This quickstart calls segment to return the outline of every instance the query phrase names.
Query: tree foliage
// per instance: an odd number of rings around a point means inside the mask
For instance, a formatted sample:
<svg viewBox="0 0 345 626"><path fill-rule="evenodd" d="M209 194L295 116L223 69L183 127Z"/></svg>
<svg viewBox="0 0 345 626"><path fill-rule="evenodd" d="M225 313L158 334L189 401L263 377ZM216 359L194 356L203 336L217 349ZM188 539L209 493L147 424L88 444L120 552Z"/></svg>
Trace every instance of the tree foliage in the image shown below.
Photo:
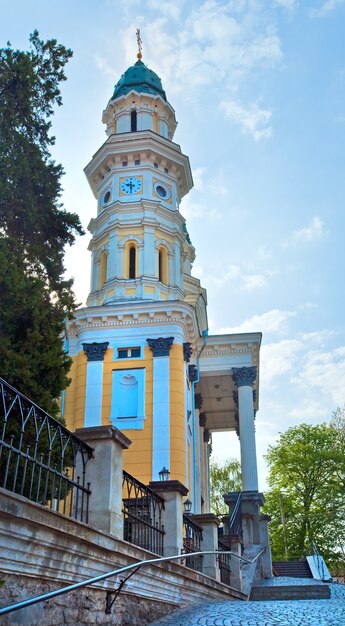
<svg viewBox="0 0 345 626"><path fill-rule="evenodd" d="M277 444L268 448L267 459L269 467L269 476L268 481L270 489L266 495L265 512L271 515L270 532L273 555L274 559L287 558L300 558L310 553L312 539L325 558L334 563L342 561L345 555L345 504L344 491L345 469L345 451L344 440L338 427L323 423L315 426L304 424L289 429L281 435Z"/></svg>
<svg viewBox="0 0 345 626"><path fill-rule="evenodd" d="M229 513L228 507L224 501L223 495L233 491L241 491L241 469L240 462L236 459L230 458L222 462L215 460L212 461L210 467L210 481L211 503L211 511L219 516L225 515Z"/></svg>
<svg viewBox="0 0 345 626"><path fill-rule="evenodd" d="M43 42L36 30L30 37L30 49L26 51L14 50L9 43L0 52L0 253L2 271L0 277L0 353L1 375L48 411L57 413L56 399L68 383L69 360L63 352L61 340L63 332L65 315L71 313L75 305L72 282L64 278L64 249L67 244L72 244L77 234L83 233L78 216L65 210L60 203L62 166L52 160L49 150L56 139L50 134L51 120L55 106L61 106L60 82L65 80L64 66L72 55L71 51L53 39Z"/></svg>

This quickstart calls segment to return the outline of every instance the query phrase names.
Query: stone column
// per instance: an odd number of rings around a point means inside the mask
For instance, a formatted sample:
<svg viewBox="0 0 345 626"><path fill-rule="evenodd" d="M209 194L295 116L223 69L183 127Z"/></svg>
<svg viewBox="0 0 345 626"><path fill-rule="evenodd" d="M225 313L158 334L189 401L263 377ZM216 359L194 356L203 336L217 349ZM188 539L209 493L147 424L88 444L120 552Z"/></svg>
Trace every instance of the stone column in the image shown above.
<svg viewBox="0 0 345 626"><path fill-rule="evenodd" d="M123 450L128 448L132 442L114 426L99 426L79 429L76 430L76 435L94 449L93 458L87 462L87 479L90 484L91 494L89 504L89 524L118 538L123 539L122 491L123 467Z"/></svg>
<svg viewBox="0 0 345 626"><path fill-rule="evenodd" d="M202 528L203 534L201 549L203 551L213 550L218 550L218 528L220 521L218 517L212 513L204 513L206 514L190 515L192 521ZM203 555L202 568L202 573L217 580L220 580L220 570L217 555L213 554L207 555Z"/></svg>
<svg viewBox="0 0 345 626"><path fill-rule="evenodd" d="M84 427L100 426L102 422L102 404L103 382L103 367L104 355L110 342L104 342L100 343L94 342L92 343L83 343L82 345L87 357L86 385L85 400L84 423Z"/></svg>
<svg viewBox="0 0 345 626"><path fill-rule="evenodd" d="M182 553L183 545L183 498L187 496L188 490L179 480L170 480L168 481L153 481L149 483L149 487L163 497L165 502L165 507L162 513L162 521L165 533L164 540L164 556L172 556Z"/></svg>
<svg viewBox="0 0 345 626"><path fill-rule="evenodd" d="M152 477L156 482L159 478L159 472L163 467L170 468L170 362L169 353L174 340L174 337L163 338L161 337L156 339L147 338L147 342L153 353L153 421L152 444Z"/></svg>
<svg viewBox="0 0 345 626"><path fill-rule="evenodd" d="M241 368L233 368L232 373L233 379L238 391L239 423L239 431L241 458L242 482L242 487L243 491L247 491L258 492L258 484L256 450L254 420L253 386L256 376L256 367L243 367Z"/></svg>
<svg viewBox="0 0 345 626"><path fill-rule="evenodd" d="M157 277L158 275L157 271L158 265L158 252L155 247L155 238L154 227L145 225L144 230L144 265L142 273L143 275L153 277Z"/></svg>
<svg viewBox="0 0 345 626"><path fill-rule="evenodd" d="M270 546L268 524L271 519L269 515L264 514L260 514L259 518L260 532L260 542L263 547L265 547L265 551L261 558L262 570L262 576L265 578L273 578L272 559L271 550Z"/></svg>

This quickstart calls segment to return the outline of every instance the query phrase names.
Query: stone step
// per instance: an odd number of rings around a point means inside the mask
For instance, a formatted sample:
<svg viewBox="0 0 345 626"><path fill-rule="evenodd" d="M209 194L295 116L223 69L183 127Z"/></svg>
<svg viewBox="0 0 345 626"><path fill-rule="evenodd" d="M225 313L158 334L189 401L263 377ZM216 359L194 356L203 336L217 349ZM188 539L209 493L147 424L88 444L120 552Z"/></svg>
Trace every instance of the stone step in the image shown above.
<svg viewBox="0 0 345 626"><path fill-rule="evenodd" d="M328 585L324 584L307 584L305 585L265 586L254 586L251 591L250 600L257 601L266 601L293 600L330 599L330 589Z"/></svg>
<svg viewBox="0 0 345 626"><path fill-rule="evenodd" d="M312 578L312 574L308 564L306 560L304 561L279 561L273 562L273 571L275 576L281 576L299 578Z"/></svg>

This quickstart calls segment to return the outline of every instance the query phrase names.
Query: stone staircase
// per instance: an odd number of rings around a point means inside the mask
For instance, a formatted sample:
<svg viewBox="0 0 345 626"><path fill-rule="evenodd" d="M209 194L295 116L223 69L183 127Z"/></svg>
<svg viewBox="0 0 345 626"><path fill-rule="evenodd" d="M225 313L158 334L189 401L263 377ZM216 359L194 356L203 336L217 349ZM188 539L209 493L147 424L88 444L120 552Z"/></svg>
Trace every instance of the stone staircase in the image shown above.
<svg viewBox="0 0 345 626"><path fill-rule="evenodd" d="M313 578L311 571L308 564L307 560L300 561L277 561L272 563L274 575L278 577L308 578Z"/></svg>
<svg viewBox="0 0 345 626"><path fill-rule="evenodd" d="M306 559L302 561L284 562L273 562L273 571L275 577L270 585L253 585L250 595L250 600L257 601L297 600L330 599L330 589L327 584L323 584L318 581L312 582L307 581L298 583L298 579L314 579ZM291 585L286 581L291 577ZM281 584L278 578L282 579Z"/></svg>
<svg viewBox="0 0 345 626"><path fill-rule="evenodd" d="M330 589L328 585L324 584L318 584L298 585L294 585L285 585L280 586L276 585L268 586L253 586L251 591L250 598L251 601L263 601L296 600L330 599Z"/></svg>

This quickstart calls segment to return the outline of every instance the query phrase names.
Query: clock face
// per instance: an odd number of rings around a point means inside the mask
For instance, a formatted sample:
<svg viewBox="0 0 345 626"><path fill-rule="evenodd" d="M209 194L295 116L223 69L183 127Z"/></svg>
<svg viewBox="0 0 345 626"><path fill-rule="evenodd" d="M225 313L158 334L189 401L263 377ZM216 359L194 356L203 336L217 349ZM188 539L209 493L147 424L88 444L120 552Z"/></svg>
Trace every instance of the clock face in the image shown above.
<svg viewBox="0 0 345 626"><path fill-rule="evenodd" d="M135 194L139 193L142 189L142 181L140 178L136 177L127 177L125 178L120 180L120 188L123 194Z"/></svg>

